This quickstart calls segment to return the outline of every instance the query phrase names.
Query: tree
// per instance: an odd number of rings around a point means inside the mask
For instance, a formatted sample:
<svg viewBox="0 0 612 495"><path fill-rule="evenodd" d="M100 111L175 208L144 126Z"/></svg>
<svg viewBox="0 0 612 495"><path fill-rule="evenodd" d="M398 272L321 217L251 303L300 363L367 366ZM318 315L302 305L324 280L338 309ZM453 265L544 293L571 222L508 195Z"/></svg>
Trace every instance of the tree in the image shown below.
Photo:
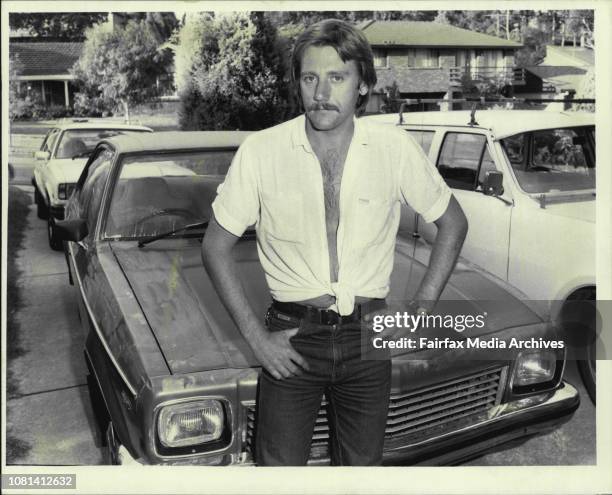
<svg viewBox="0 0 612 495"><path fill-rule="evenodd" d="M179 34L179 44L176 51L177 85L181 100L180 123L182 129L233 129L252 130L264 128L279 123L286 116L288 95L286 86L283 82L284 69L276 36L276 30L264 13L260 12L245 13L233 12L216 16L205 14L186 23Z"/></svg>
<svg viewBox="0 0 612 495"><path fill-rule="evenodd" d="M63 38L83 38L85 34L86 29L98 23L106 21L108 14L103 12L91 13L50 13L9 13L9 25L11 29L16 30L22 29L27 31L32 36L50 37Z"/></svg>
<svg viewBox="0 0 612 495"><path fill-rule="evenodd" d="M127 121L129 119L129 110L132 105L149 101L157 94L156 85L157 77L166 72L166 66L169 62L169 50L161 50L155 34L147 22L129 20L124 28L114 28L108 23L97 25L87 30L82 53L72 70L82 91L76 100L81 103L91 98L98 98L111 112L122 107Z"/></svg>

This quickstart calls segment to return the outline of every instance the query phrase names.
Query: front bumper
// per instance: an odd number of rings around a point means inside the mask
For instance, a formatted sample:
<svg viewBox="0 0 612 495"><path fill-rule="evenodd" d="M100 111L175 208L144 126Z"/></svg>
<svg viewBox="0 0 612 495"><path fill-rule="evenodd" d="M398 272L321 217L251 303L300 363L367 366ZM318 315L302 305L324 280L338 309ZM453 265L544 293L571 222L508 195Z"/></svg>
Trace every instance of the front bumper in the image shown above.
<svg viewBox="0 0 612 495"><path fill-rule="evenodd" d="M442 436L431 438L420 443L404 446L384 453L384 464L437 465L456 464L478 456L504 443L531 435L548 433L570 419L580 403L578 391L569 383L563 381L559 388L553 392L546 392L499 405L496 415L490 418L475 418L470 424Z"/></svg>
<svg viewBox="0 0 612 495"><path fill-rule="evenodd" d="M462 426L438 436L431 437L419 442L411 442L407 439L397 438L385 444L383 465L443 465L456 464L478 456L507 442L532 435L548 433L569 419L580 404L580 398L578 392L570 383L563 382L555 391L543 393L501 404L479 417L472 417ZM112 447L116 454L115 459L122 465L135 465L144 463L142 459L134 459L123 446L117 444ZM201 464L212 464L221 458L202 457ZM327 460L310 462L312 464L328 464ZM193 459L187 462L193 464L199 463ZM251 461L242 464L254 465Z"/></svg>

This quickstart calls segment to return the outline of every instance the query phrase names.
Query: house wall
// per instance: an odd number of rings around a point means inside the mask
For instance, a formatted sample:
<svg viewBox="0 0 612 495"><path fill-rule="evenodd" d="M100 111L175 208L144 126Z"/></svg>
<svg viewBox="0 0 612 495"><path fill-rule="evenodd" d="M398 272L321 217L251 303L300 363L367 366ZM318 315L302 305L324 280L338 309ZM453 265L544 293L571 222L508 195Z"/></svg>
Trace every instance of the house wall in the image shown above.
<svg viewBox="0 0 612 495"><path fill-rule="evenodd" d="M468 66L477 67L512 67L514 63L514 55L512 50L492 49L453 49L419 48L402 47L402 48L374 49L376 68L405 67L415 68L462 67Z"/></svg>

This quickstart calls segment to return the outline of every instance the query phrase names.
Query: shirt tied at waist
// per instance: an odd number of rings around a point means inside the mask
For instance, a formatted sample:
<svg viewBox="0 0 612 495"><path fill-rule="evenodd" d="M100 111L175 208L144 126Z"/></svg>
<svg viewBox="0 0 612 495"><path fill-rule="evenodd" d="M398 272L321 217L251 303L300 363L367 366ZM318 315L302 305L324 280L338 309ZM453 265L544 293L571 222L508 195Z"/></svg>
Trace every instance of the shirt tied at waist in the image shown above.
<svg viewBox="0 0 612 495"><path fill-rule="evenodd" d="M354 288L346 284L338 282L332 282L330 289L336 300L335 304L329 309L333 309L342 316L348 315L352 313L354 309L355 297L355 293Z"/></svg>

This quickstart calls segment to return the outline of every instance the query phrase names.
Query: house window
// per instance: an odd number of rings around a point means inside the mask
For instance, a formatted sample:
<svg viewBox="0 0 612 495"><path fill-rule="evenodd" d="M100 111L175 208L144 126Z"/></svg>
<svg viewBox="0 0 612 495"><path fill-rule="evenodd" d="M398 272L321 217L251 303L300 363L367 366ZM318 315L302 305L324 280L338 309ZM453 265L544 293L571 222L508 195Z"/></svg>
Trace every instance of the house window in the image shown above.
<svg viewBox="0 0 612 495"><path fill-rule="evenodd" d="M374 60L374 66L377 68L383 67L387 67L387 51L385 50L375 49L373 50Z"/></svg>
<svg viewBox="0 0 612 495"><path fill-rule="evenodd" d="M421 68L432 68L439 67L439 50L433 49L409 49L408 52L408 67Z"/></svg>

